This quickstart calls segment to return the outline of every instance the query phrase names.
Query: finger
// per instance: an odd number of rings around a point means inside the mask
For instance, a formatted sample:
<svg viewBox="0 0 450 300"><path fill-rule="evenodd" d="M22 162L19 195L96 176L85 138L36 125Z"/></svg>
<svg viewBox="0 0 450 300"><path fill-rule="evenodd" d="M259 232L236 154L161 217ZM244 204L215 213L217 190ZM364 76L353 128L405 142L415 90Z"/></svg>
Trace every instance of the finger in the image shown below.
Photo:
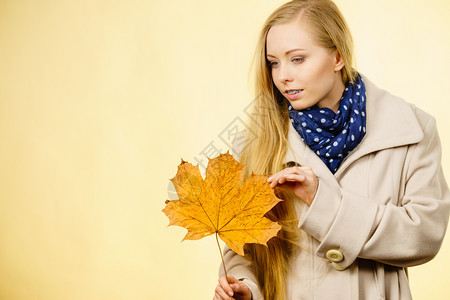
<svg viewBox="0 0 450 300"><path fill-rule="evenodd" d="M229 281L233 282L234 284L234 278L229 276L228 279L224 276L221 276L219 279L219 283L223 291L230 296L233 296L234 294L232 289L229 283ZM222 296L223 295L219 293L219 295L220 295Z"/></svg>
<svg viewBox="0 0 450 300"><path fill-rule="evenodd" d="M287 174L286 173L285 178L290 181L295 181L305 183L307 182L307 180L306 176L302 175L294 174Z"/></svg>
<svg viewBox="0 0 450 300"><path fill-rule="evenodd" d="M228 296L222 297L216 293L215 294L213 300L226 300L235 299L233 298Z"/></svg>
<svg viewBox="0 0 450 300"><path fill-rule="evenodd" d="M279 177L278 177L272 181L272 183L270 185L271 188L273 188L277 186L279 184L281 184L280 179L283 177L281 176Z"/></svg>
<svg viewBox="0 0 450 300"><path fill-rule="evenodd" d="M276 186L278 179L279 178L277 174L274 174L274 176L273 174L271 178L270 176L270 186L272 189L275 185Z"/></svg>
<svg viewBox="0 0 450 300"><path fill-rule="evenodd" d="M231 284L235 284L241 282L235 278L236 277L228 276L227 281L231 288Z"/></svg>
<svg viewBox="0 0 450 300"><path fill-rule="evenodd" d="M308 171L306 172L312 171L312 168L308 166L297 166L292 168L298 169L304 171Z"/></svg>
<svg viewBox="0 0 450 300"><path fill-rule="evenodd" d="M303 174L313 174L312 169L309 167L297 167L299 166L290 168L288 172L286 173Z"/></svg>
<svg viewBox="0 0 450 300"><path fill-rule="evenodd" d="M230 297L222 288L220 285L218 285L215 290L215 294L218 300L219 299L229 299Z"/></svg>
<svg viewBox="0 0 450 300"><path fill-rule="evenodd" d="M281 171L273 174L266 180L269 182L276 181L278 177L279 178L282 174L284 174L286 169L285 169Z"/></svg>
<svg viewBox="0 0 450 300"><path fill-rule="evenodd" d="M316 176L311 168L307 167L304 168L306 169L300 169L298 174L303 174L307 176L308 177L316 177Z"/></svg>
<svg viewBox="0 0 450 300"><path fill-rule="evenodd" d="M301 167L300 169L305 172L309 174L314 174L314 173L311 167Z"/></svg>
<svg viewBox="0 0 450 300"><path fill-rule="evenodd" d="M283 184L286 180L286 178L284 177L287 173L286 172L288 171L284 170L280 172L273 175L273 177L272 181L270 185L271 188L273 188L279 184Z"/></svg>
<svg viewBox="0 0 450 300"><path fill-rule="evenodd" d="M245 289L247 286L241 282L237 283L231 284L231 286L233 289L235 293L241 293L245 291Z"/></svg>
<svg viewBox="0 0 450 300"><path fill-rule="evenodd" d="M311 175L309 176L314 176L314 174L311 168L309 167L302 167L296 166L294 167L286 168L281 171L274 174L267 179L268 182L272 184L269 185L273 188L274 187L278 184L283 184L286 180L285 174L299 174L306 176Z"/></svg>
<svg viewBox="0 0 450 300"><path fill-rule="evenodd" d="M278 185L279 183L280 185L286 183L286 181L297 182L305 182L307 179L305 175L303 174L298 174L293 173L289 174L283 174L278 181Z"/></svg>
<svg viewBox="0 0 450 300"><path fill-rule="evenodd" d="M291 174L296 174L303 175L310 181L316 181L317 177L314 173L311 167L295 167L295 168Z"/></svg>

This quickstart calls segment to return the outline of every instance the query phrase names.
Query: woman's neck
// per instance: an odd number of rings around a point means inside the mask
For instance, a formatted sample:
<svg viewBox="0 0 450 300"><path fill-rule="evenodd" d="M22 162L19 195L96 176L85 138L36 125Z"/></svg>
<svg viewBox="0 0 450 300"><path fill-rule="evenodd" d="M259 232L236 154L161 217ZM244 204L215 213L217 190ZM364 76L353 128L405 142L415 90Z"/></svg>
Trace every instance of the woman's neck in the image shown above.
<svg viewBox="0 0 450 300"><path fill-rule="evenodd" d="M337 113L340 104L340 100L344 92L345 88L340 72L336 72L338 73L335 73L336 78L335 79L335 83L333 88L330 92L328 96L328 101L324 103L318 103L318 107L325 107L330 109Z"/></svg>

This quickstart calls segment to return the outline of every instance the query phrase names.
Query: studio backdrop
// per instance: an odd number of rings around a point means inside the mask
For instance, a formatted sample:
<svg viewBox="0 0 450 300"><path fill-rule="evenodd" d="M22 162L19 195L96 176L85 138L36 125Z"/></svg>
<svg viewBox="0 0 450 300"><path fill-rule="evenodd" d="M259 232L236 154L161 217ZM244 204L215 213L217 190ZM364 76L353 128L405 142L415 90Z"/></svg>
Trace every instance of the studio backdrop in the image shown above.
<svg viewBox="0 0 450 300"><path fill-rule="evenodd" d="M217 282L220 257L214 238L180 242L187 230L177 227L167 227L169 220L161 211L166 200L174 195L168 180L175 176L181 158L204 168L208 158L227 151L234 133L242 128L253 100L248 72L258 33L266 17L285 1L267 0L228 1L194 0L189 1L161 0L108 1L104 0L0 0L0 299L17 300L40 299L50 300L107 299L211 299ZM443 146L443 165L446 176L450 180L450 87L449 80L450 60L450 1L381 0L377 1L335 0L348 22L354 36L358 70L369 77L376 85L422 108L436 118ZM447 235L438 257L426 264L408 269L415 299L448 299L450 288L447 277L450 264L450 239Z"/></svg>

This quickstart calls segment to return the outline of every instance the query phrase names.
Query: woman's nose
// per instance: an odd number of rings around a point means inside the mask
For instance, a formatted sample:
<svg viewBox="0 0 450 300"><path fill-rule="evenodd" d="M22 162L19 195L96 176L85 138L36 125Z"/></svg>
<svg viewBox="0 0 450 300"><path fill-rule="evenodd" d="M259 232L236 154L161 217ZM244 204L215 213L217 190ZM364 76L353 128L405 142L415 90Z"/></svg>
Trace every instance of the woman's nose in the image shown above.
<svg viewBox="0 0 450 300"><path fill-rule="evenodd" d="M279 81L284 82L289 82L293 80L293 78L292 73L288 66L284 65L279 67L279 71L278 78L279 76Z"/></svg>

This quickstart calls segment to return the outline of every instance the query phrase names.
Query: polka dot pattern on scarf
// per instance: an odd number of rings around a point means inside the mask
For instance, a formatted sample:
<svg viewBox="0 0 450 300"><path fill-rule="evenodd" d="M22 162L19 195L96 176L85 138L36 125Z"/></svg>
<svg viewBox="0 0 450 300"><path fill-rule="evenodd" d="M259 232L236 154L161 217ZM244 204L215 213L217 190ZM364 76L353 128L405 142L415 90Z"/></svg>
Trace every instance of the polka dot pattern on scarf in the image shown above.
<svg viewBox="0 0 450 300"><path fill-rule="evenodd" d="M327 166L334 175L343 160L362 140L366 132L366 92L364 83L359 73L354 83L351 83L347 85L342 96L337 113L328 108L320 108L316 105L303 110L296 110L289 104L289 116L294 127L300 135L302 139L321 159Z"/></svg>

